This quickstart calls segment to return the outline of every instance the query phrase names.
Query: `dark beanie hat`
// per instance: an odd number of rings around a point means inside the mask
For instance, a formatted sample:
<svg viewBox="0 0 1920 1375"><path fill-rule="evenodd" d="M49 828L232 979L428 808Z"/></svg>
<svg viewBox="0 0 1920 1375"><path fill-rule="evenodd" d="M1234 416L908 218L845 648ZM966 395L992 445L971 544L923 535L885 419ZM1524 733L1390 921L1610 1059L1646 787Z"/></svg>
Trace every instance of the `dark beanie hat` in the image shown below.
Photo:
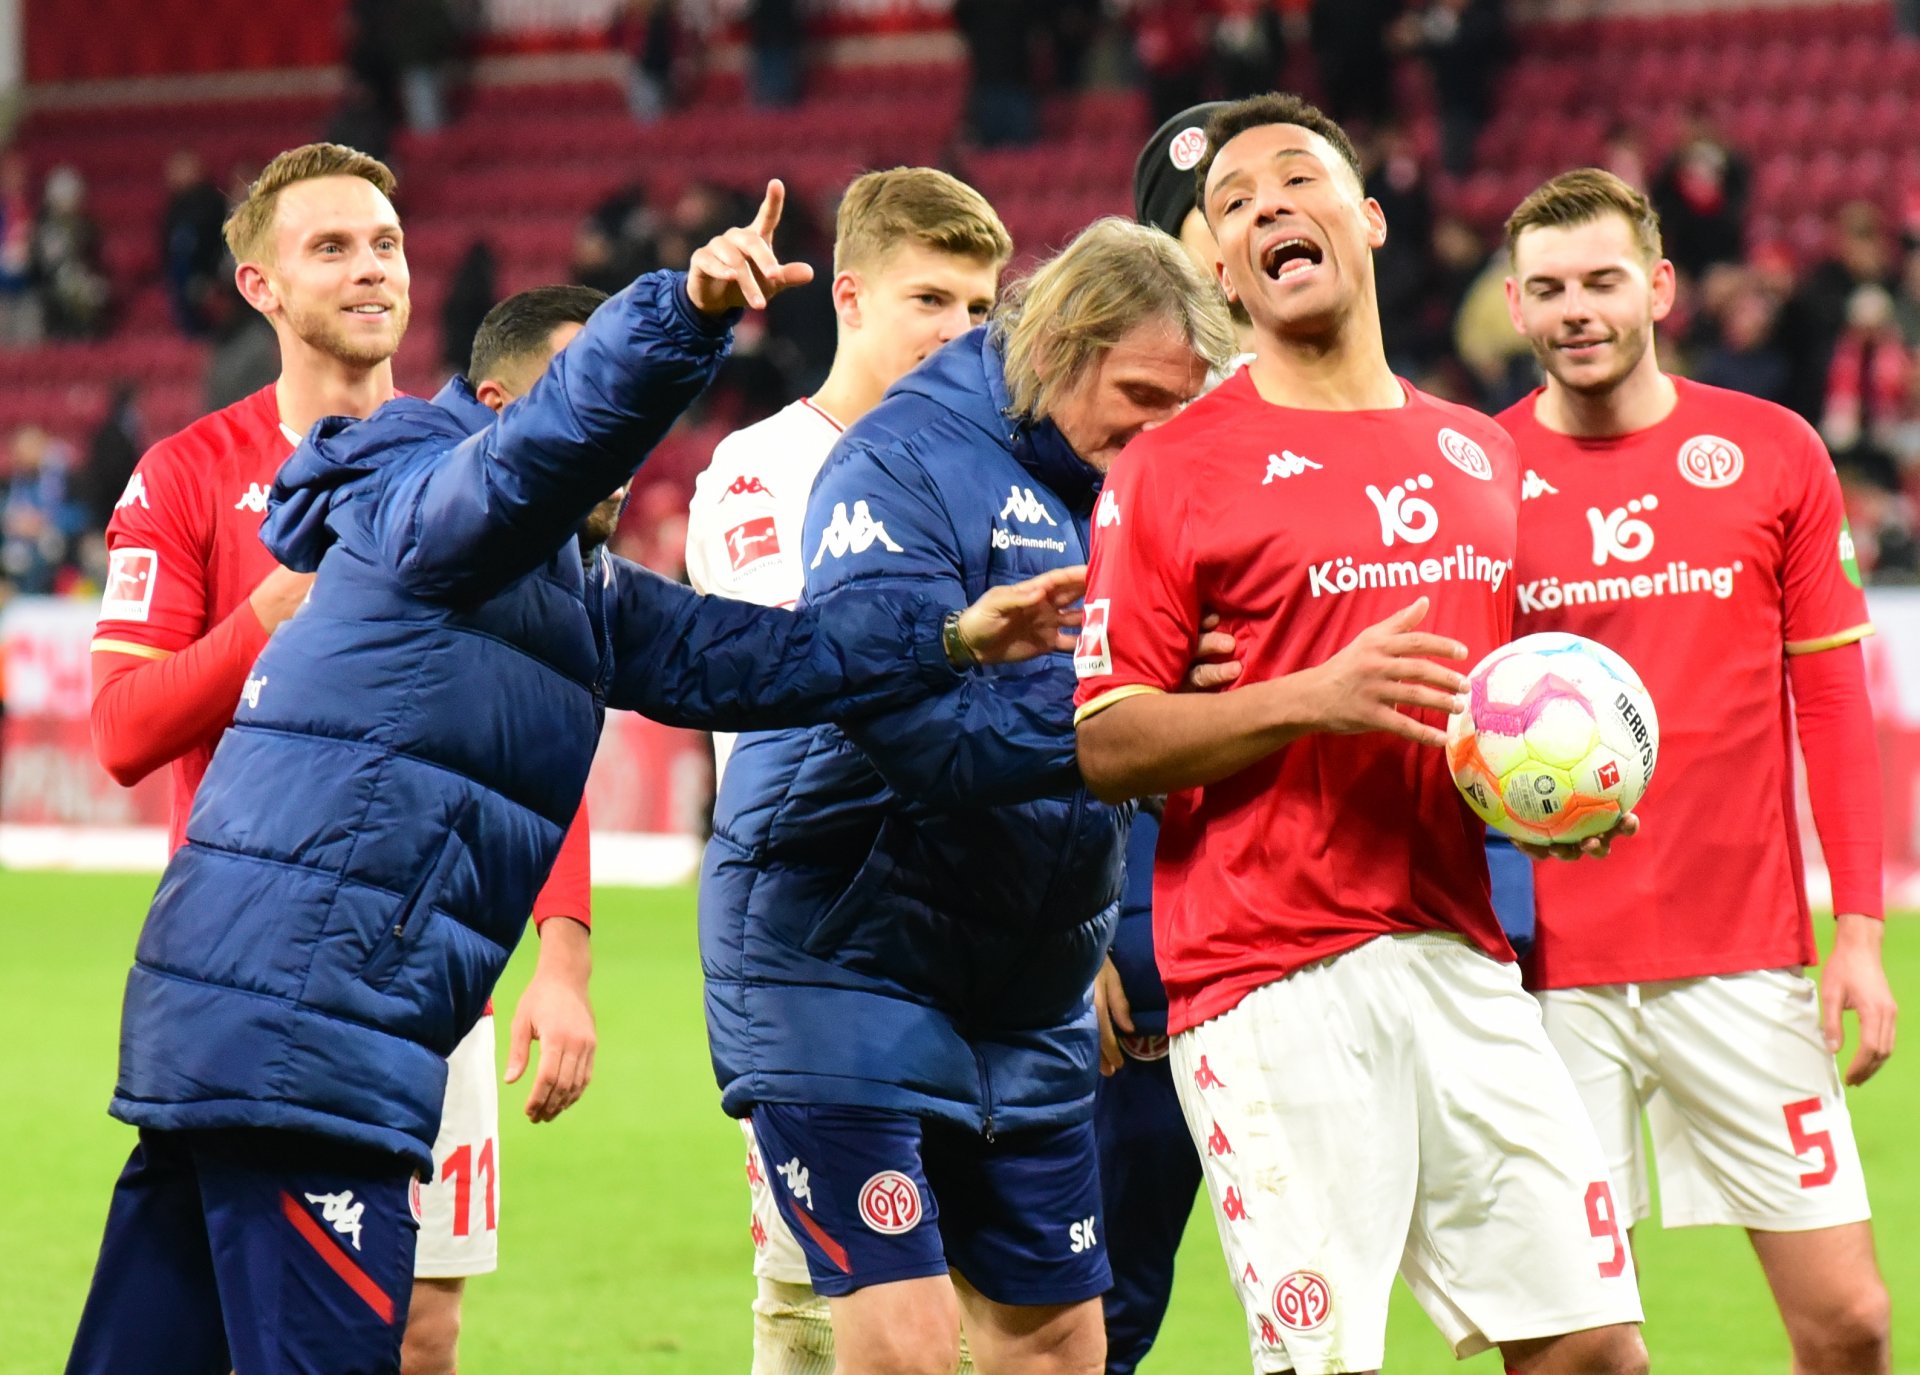
<svg viewBox="0 0 1920 1375"><path fill-rule="evenodd" d="M1205 130L1210 118L1230 102L1208 102L1186 109L1161 125L1148 141L1136 160L1133 183L1135 219L1177 237L1188 212L1197 205L1193 171L1206 152Z"/></svg>

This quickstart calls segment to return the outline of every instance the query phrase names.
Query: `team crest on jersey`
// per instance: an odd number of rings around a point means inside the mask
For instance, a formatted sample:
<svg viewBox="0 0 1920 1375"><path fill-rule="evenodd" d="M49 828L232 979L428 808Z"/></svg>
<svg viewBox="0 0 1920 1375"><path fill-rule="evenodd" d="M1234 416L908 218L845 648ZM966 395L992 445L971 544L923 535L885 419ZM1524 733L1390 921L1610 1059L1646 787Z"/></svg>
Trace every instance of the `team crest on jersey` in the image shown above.
<svg viewBox="0 0 1920 1375"><path fill-rule="evenodd" d="M1471 438L1451 428L1443 427L1438 434L1438 445L1443 455L1453 466L1479 480L1490 481L1493 475L1492 464L1484 448Z"/></svg>
<svg viewBox="0 0 1920 1375"><path fill-rule="evenodd" d="M1204 131L1199 126L1189 126L1174 137L1169 146L1168 152L1169 160L1175 169L1182 172L1192 171L1205 154L1207 145Z"/></svg>
<svg viewBox="0 0 1920 1375"><path fill-rule="evenodd" d="M115 504L116 511L124 508L136 502L144 509L151 510L143 474L136 471Z"/></svg>
<svg viewBox="0 0 1920 1375"><path fill-rule="evenodd" d="M150 549L123 548L111 552L100 614L102 620L148 621L159 567L157 552Z"/></svg>
<svg viewBox="0 0 1920 1375"><path fill-rule="evenodd" d="M868 1179L859 1192L858 1203L861 1218L870 1229L884 1235L898 1235L913 1230L921 1219L922 1211L919 1193L912 1179L898 1171L888 1170L877 1173Z"/></svg>
<svg viewBox="0 0 1920 1375"><path fill-rule="evenodd" d="M851 518L845 503L836 503L828 526L823 530L820 545L809 567L816 570L829 554L837 560L847 555L864 553L877 542L890 553L901 553L903 549L888 535L883 522L874 518L866 500L854 501Z"/></svg>
<svg viewBox="0 0 1920 1375"><path fill-rule="evenodd" d="M724 538L732 570L737 572L781 552L774 517L767 516L750 520L727 531Z"/></svg>
<svg viewBox="0 0 1920 1375"><path fill-rule="evenodd" d="M1108 627L1110 599L1097 599L1085 603L1083 620L1074 655L1074 666L1077 677L1081 679L1109 675L1112 669L1108 638Z"/></svg>
<svg viewBox="0 0 1920 1375"><path fill-rule="evenodd" d="M1277 1284L1273 1299L1274 1315L1286 1329L1303 1332L1313 1330L1323 1325L1331 1317L1332 1301L1329 1287L1323 1277L1311 1270L1298 1270L1286 1276Z"/></svg>
<svg viewBox="0 0 1920 1375"><path fill-rule="evenodd" d="M1715 435L1703 434L1687 440L1680 448L1677 458L1680 473L1690 484L1706 489L1725 488L1739 479L1744 467L1744 455L1739 446L1732 441Z"/></svg>
<svg viewBox="0 0 1920 1375"><path fill-rule="evenodd" d="M411 1217L416 1224L422 1223L423 1217L423 1198L422 1187L420 1178L416 1175L409 1180L408 1195L408 1204Z"/></svg>

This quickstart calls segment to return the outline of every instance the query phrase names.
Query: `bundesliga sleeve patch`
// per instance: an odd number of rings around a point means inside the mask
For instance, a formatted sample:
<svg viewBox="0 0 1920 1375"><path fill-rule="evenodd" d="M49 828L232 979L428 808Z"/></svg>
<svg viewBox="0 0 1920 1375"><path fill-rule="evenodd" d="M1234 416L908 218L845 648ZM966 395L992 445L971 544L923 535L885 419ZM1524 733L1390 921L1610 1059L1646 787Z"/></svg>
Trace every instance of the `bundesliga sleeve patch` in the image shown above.
<svg viewBox="0 0 1920 1375"><path fill-rule="evenodd" d="M100 615L102 621L145 621L149 619L158 566L157 552L151 549L123 548L111 552Z"/></svg>
<svg viewBox="0 0 1920 1375"><path fill-rule="evenodd" d="M764 516L747 521L728 530L724 537L732 570L736 572L781 552L774 517Z"/></svg>
<svg viewBox="0 0 1920 1375"><path fill-rule="evenodd" d="M1112 669L1108 638L1108 618L1110 599L1097 599L1086 603L1081 631L1075 648L1074 661L1076 676L1081 679L1111 675Z"/></svg>

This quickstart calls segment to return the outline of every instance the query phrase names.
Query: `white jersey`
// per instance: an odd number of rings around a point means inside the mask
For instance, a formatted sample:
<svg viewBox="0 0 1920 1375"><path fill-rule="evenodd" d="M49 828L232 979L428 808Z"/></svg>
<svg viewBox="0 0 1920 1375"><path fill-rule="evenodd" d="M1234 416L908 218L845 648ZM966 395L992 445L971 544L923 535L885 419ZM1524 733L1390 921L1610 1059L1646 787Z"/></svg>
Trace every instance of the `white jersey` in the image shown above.
<svg viewBox="0 0 1920 1375"><path fill-rule="evenodd" d="M803 522L812 485L844 426L804 397L770 417L729 435L716 446L710 466L698 477L689 513L685 559L690 583L696 591L769 606L792 606L804 590ZM715 732L716 780L723 771L735 737Z"/></svg>

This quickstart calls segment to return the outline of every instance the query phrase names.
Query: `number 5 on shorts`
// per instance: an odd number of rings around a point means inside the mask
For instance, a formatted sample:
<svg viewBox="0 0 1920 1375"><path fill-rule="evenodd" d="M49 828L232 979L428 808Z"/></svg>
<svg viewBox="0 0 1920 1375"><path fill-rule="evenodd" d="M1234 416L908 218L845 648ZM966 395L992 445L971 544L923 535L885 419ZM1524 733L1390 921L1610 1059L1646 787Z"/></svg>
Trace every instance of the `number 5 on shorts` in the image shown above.
<svg viewBox="0 0 1920 1375"><path fill-rule="evenodd" d="M1816 1097L1787 1104L1783 1110L1791 1143L1796 1156L1805 1157L1809 1152L1818 1151L1822 1161L1820 1167L1799 1177L1800 1188L1808 1189L1826 1185L1836 1176L1838 1163L1830 1131L1822 1130L1809 1132L1804 1128L1807 1116L1822 1110L1821 1100Z"/></svg>
<svg viewBox="0 0 1920 1375"><path fill-rule="evenodd" d="M1599 1275L1605 1279L1618 1278L1627 1264L1628 1249L1617 1223L1617 1214L1609 1183L1605 1181L1595 1181L1589 1185L1585 1200L1591 1234L1597 1239L1609 1241L1614 1249L1610 1258L1598 1264Z"/></svg>

